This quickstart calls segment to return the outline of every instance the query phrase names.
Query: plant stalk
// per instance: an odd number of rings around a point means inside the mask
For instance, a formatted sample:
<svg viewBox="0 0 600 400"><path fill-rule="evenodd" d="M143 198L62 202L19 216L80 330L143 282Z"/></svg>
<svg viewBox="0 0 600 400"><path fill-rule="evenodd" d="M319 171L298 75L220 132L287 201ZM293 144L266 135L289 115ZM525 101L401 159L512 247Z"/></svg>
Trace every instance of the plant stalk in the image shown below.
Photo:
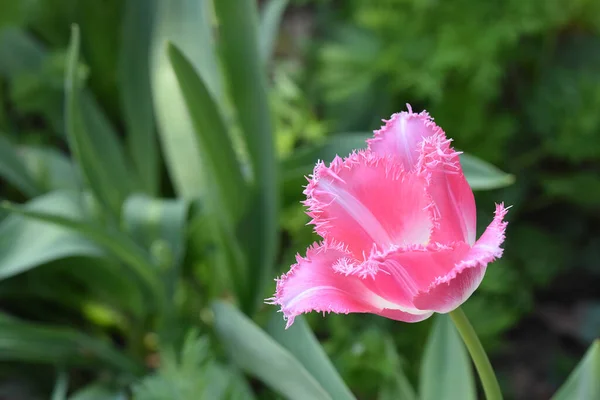
<svg viewBox="0 0 600 400"><path fill-rule="evenodd" d="M482 384L487 400L502 400L502 395L500 387L491 364L483 347L476 333L465 314L460 307L449 313L452 320L459 332L467 348L474 363Z"/></svg>

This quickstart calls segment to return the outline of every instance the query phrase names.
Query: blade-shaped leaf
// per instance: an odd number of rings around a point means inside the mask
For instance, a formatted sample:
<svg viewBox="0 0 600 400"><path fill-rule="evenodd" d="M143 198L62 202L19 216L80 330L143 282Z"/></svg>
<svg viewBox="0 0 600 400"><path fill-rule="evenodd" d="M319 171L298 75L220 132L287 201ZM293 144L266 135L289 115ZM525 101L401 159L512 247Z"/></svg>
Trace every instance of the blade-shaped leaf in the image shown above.
<svg viewBox="0 0 600 400"><path fill-rule="evenodd" d="M214 51L210 19L210 0L169 0L156 2L154 17L154 32L152 40L150 72L157 127L168 171L177 193L187 199L197 197L205 187L200 172L202 168L193 126L173 70L166 53L166 42L170 41L179 47L189 58L209 89L212 96L220 103L222 89Z"/></svg>
<svg viewBox="0 0 600 400"><path fill-rule="evenodd" d="M5 137L0 134L0 177L11 183L16 187L24 194L31 197L38 195L42 191L27 169L18 155L16 147Z"/></svg>
<svg viewBox="0 0 600 400"><path fill-rule="evenodd" d="M107 119L101 112L94 100L89 94L81 92L77 71L79 52L79 30L77 26L73 26L65 83L66 101L65 105L66 115L67 134L70 148L76 159L88 184L95 195L117 215L122 203L129 192L136 189L130 177L121 146Z"/></svg>
<svg viewBox="0 0 600 400"><path fill-rule="evenodd" d="M346 385L329 359L305 320L301 317L297 317L294 321L294 323L289 329L285 330L285 323L280 313L274 313L271 318L267 327L267 331L276 341L287 349L304 366L329 394L332 399L355 399L352 393Z"/></svg>
<svg viewBox="0 0 600 400"><path fill-rule="evenodd" d="M515 182L515 177L502 171L494 166L472 155L463 153L460 157L460 160L463 171L470 185L473 190L490 190L505 187L510 185Z"/></svg>
<svg viewBox="0 0 600 400"><path fill-rule="evenodd" d="M434 323L423 356L419 385L420 399L425 400L452 400L456 399L467 400L476 400L476 393L472 367L468 353L457 331L448 315L439 314L435 316Z"/></svg>
<svg viewBox="0 0 600 400"><path fill-rule="evenodd" d="M119 58L119 84L125 122L127 128L128 150L143 186L149 194L156 194L159 181L159 170L157 140L155 133L154 116L150 83L149 59L150 55L150 43L152 31L152 18L154 14L154 0L126 0L125 4L120 57Z"/></svg>
<svg viewBox="0 0 600 400"><path fill-rule="evenodd" d="M333 399L294 356L276 342L257 326L247 317L231 305L223 302L214 302L213 311L215 315L215 328L220 339L235 364L247 373L256 377L287 398L300 400L309 399Z"/></svg>
<svg viewBox="0 0 600 400"><path fill-rule="evenodd" d="M264 65L268 64L272 56L276 39L283 14L288 4L288 0L269 0L263 7L260 20L259 33L260 58Z"/></svg>
<svg viewBox="0 0 600 400"><path fill-rule="evenodd" d="M81 389L74 393L69 398L69 400L127 400L128 396L126 395L125 391L120 391L102 384L92 384Z"/></svg>
<svg viewBox="0 0 600 400"><path fill-rule="evenodd" d="M21 72L34 70L40 67L43 61L45 55L42 47L28 36L24 31L18 28L11 27L0 30L0 74L7 77L12 77Z"/></svg>
<svg viewBox="0 0 600 400"><path fill-rule="evenodd" d="M0 279L4 279L51 261L66 257L78 256L101 257L106 254L100 247L75 232L50 224L26 218L20 215L9 215L0 225ZM80 219L83 214L81 206L73 194L62 192L55 192L34 199L24 206L24 210L59 215L65 218Z"/></svg>
<svg viewBox="0 0 600 400"><path fill-rule="evenodd" d="M51 400L67 400L68 382L69 382L67 373L64 371L60 371L57 378L52 394Z"/></svg>
<svg viewBox="0 0 600 400"><path fill-rule="evenodd" d="M24 146L19 149L24 164L38 186L42 188L44 192L67 189L75 189L79 188L79 184L78 171L67 157L56 149L50 148Z"/></svg>
<svg viewBox="0 0 600 400"><path fill-rule="evenodd" d="M195 71L191 63L176 46L169 44L167 51L190 115L200 149L205 180L211 184L211 197L215 202L215 212L224 209L228 211L227 220L232 220L243 212L244 206L245 183L241 171L241 167L228 135L227 129L218 109L201 77Z"/></svg>
<svg viewBox="0 0 600 400"><path fill-rule="evenodd" d="M278 183L276 173L277 167L267 92L266 77L259 57L257 33L257 17L256 2L252 0L220 0L214 3L216 14L219 21L219 44L222 51L224 69L228 79L228 87L242 130L252 167L254 186L250 194L250 201L247 214L241 229L242 243L246 249L251 280L248 285L251 291L249 299L242 303L246 312L252 313L262 301L266 283L273 271L278 239Z"/></svg>
<svg viewBox="0 0 600 400"><path fill-rule="evenodd" d="M0 361L15 361L54 364L69 366L95 366L102 365L118 372L126 373L133 376L143 373L143 366L128 358L108 344L68 328L53 327L21 321L4 314L0 314Z"/></svg>
<svg viewBox="0 0 600 400"><path fill-rule="evenodd" d="M391 380L392 381L381 386L378 395L378 400L392 400L396 399L409 400L417 400L417 396L413 387L404 373L402 362L396 350L393 340L389 336L385 336L384 339L387 357L392 361L395 366L395 370Z"/></svg>
<svg viewBox="0 0 600 400"><path fill-rule="evenodd" d="M556 400L595 399L600 398L600 339L596 339L592 344L580 362L563 385L551 399Z"/></svg>
<svg viewBox="0 0 600 400"><path fill-rule="evenodd" d="M148 253L136 244L127 236L117 231L109 231L87 222L74 218L70 215L66 215L62 211L33 209L4 202L0 204L1 208L19 215L46 223L50 223L62 228L78 233L81 239L87 238L101 247L107 252L126 264L140 281L144 288L149 304L155 304L160 308L164 303L164 291L155 266L152 262ZM26 237L21 234L21 238Z"/></svg>

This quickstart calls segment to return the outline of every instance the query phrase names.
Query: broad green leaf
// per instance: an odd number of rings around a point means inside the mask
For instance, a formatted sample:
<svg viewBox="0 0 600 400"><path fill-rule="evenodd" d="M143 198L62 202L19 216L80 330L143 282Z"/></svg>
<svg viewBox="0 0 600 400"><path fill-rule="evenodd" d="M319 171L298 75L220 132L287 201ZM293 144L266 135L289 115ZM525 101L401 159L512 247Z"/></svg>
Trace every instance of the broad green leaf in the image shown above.
<svg viewBox="0 0 600 400"><path fill-rule="evenodd" d="M68 378L68 374L64 370L59 372L52 394L51 400L67 400L68 382L69 382Z"/></svg>
<svg viewBox="0 0 600 400"><path fill-rule="evenodd" d="M76 159L88 184L94 193L114 214L118 215L122 203L129 192L135 190L134 182L130 176L119 141L106 118L102 113L91 96L81 92L80 81L76 75L79 52L79 30L77 26L73 26L65 84L66 100L65 104L67 133L70 148Z"/></svg>
<svg viewBox="0 0 600 400"><path fill-rule="evenodd" d="M272 56L283 14L288 4L288 0L270 0L264 4L261 14L259 30L259 46L261 60L264 65L268 64Z"/></svg>
<svg viewBox="0 0 600 400"><path fill-rule="evenodd" d="M45 192L56 190L71 189L79 189L79 174L69 158L65 155L56 149L50 148L24 146L19 149L20 155L26 167L36 184Z"/></svg>
<svg viewBox="0 0 600 400"><path fill-rule="evenodd" d="M74 233L79 233L80 240L89 239L110 254L127 265L139 280L144 289L149 303L161 307L164 303L164 291L155 266L147 252L132 241L129 237L118 231L105 229L86 221L81 220L70 215L66 215L63 211L41 209L35 209L14 205L4 201L0 207L15 214L45 223L49 223L59 227L67 229ZM25 238L24 234L19 237Z"/></svg>
<svg viewBox="0 0 600 400"><path fill-rule="evenodd" d="M203 398L209 399L246 400L254 400L255 396L251 388L241 372L238 369L228 368L216 363L212 363L207 366L205 373L206 379L210 383L203 391Z"/></svg>
<svg viewBox="0 0 600 400"><path fill-rule="evenodd" d="M230 304L219 301L213 304L213 311L215 315L215 328L218 335L234 364L249 374L259 379L286 398L294 400L300 400L311 399L316 400L333 398L325 390L294 356L265 333L247 317Z"/></svg>
<svg viewBox="0 0 600 400"><path fill-rule="evenodd" d="M106 254L100 247L75 232L58 226L27 218L21 215L9 215L0 225L0 279L4 279L60 258L76 256L101 257ZM40 212L76 220L82 218L83 214L82 208L75 195L64 192L55 192L35 198L24 206L23 210L30 212Z"/></svg>
<svg viewBox="0 0 600 400"><path fill-rule="evenodd" d="M153 35L151 46L150 71L152 94L155 109L157 126L163 153L169 174L178 195L188 198L198 197L206 186L200 173L202 166L192 123L173 70L166 53L166 42L171 42L178 46L191 61L194 67L203 79L213 97L220 103L222 98L221 83L214 51L210 13L210 0L165 0L156 2Z"/></svg>
<svg viewBox="0 0 600 400"><path fill-rule="evenodd" d="M150 194L156 194L159 182L159 169L157 141L155 130L149 67L150 46L154 0L125 0L121 46L119 61L119 82L121 101L123 108L124 118L127 129L128 150L144 189Z"/></svg>
<svg viewBox="0 0 600 400"><path fill-rule="evenodd" d="M515 182L515 178L513 175L503 172L494 166L484 161L469 154L463 153L460 157L461 166L469 184L473 190L488 190L500 188L508 186Z"/></svg>
<svg viewBox="0 0 600 400"><path fill-rule="evenodd" d="M32 197L41 193L42 191L29 172L18 155L16 147L13 146L7 138L0 134L0 176L15 186L25 195Z"/></svg>
<svg viewBox="0 0 600 400"><path fill-rule="evenodd" d="M424 351L421 368L419 390L421 400L476 400L476 391L472 367L468 353L457 331L448 315L440 314L435 316L435 318L431 332Z"/></svg>
<svg viewBox="0 0 600 400"><path fill-rule="evenodd" d="M222 59L228 82L232 102L235 107L252 167L254 186L248 195L250 200L246 217L241 228L241 242L245 247L251 280L247 283L251 291L248 299L242 303L246 313L252 313L262 301L266 283L273 272L278 238L278 224L279 200L276 160L271 122L272 116L269 109L266 78L259 56L256 1L252 0L221 0L214 3L216 13L219 23L219 44L222 51Z"/></svg>
<svg viewBox="0 0 600 400"><path fill-rule="evenodd" d="M596 339L592 344L578 365L563 385L552 398L552 400L579 400L596 399L600 398L600 340Z"/></svg>
<svg viewBox="0 0 600 400"><path fill-rule="evenodd" d="M169 44L167 51L190 115L201 153L203 169L196 173L205 173L204 180L210 184L211 194L209 201L214 201L214 212L225 209L227 213L225 221L234 221L244 210L245 191L246 185L241 171L241 167L228 135L227 128L218 109L201 77L195 71L191 63L176 46Z"/></svg>
<svg viewBox="0 0 600 400"><path fill-rule="evenodd" d="M102 384L93 384L83 388L72 394L69 398L69 400L127 400L128 396L126 395L125 391L120 391Z"/></svg>
<svg viewBox="0 0 600 400"><path fill-rule="evenodd" d="M304 366L329 394L332 399L355 399L352 393L346 385L329 359L305 320L301 317L296 317L293 324L289 329L285 330L285 323L280 313L274 313L271 318L267 327L267 331L275 340L289 351Z"/></svg>
<svg viewBox="0 0 600 400"><path fill-rule="evenodd" d="M86 366L95 367L102 366L107 367L116 372L125 373L132 377L143 373L143 366L128 358L107 343L78 332L69 328L55 327L21 321L4 314L0 314L0 361L16 361L36 363L57 364L67 366Z"/></svg>

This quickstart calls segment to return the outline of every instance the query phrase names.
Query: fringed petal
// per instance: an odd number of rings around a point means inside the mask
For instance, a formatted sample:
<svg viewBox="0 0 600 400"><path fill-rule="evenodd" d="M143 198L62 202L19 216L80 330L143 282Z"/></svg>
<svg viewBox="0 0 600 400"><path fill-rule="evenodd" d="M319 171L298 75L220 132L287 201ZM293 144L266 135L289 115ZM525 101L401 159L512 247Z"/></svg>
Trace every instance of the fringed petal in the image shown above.
<svg viewBox="0 0 600 400"><path fill-rule="evenodd" d="M394 114L386 123L380 130L374 132L374 138L367 140L369 150L381 155L390 155L396 157L403 165L406 170L411 170L416 166L419 159L420 151L420 143L426 138L436 134L443 134L443 132L433 121L433 120L426 111L417 114L412 112L411 106L407 104L408 112L402 112Z"/></svg>
<svg viewBox="0 0 600 400"><path fill-rule="evenodd" d="M431 239L432 242L448 243L462 240L472 246L475 242L476 236L476 207L473 193L462 171L459 158L460 153L455 151L450 145L451 141L441 133L425 138L421 144L420 156L417 169L420 173L429 177L429 184L428 191L435 204L435 225Z"/></svg>
<svg viewBox="0 0 600 400"><path fill-rule="evenodd" d="M416 243L427 243L431 234L433 213L431 199L427 193L427 178L414 173L408 173L391 157L382 157L367 151L352 154L344 160L338 157L327 168L322 162L317 165L306 189L308 212L317 233L324 238L344 243L356 259L366 259L374 247L381 249Z"/></svg>
<svg viewBox="0 0 600 400"><path fill-rule="evenodd" d="M500 247L504 240L507 222L502 221L508 210L501 204L496 206L495 217L484 233L461 261L456 263L453 269L444 275L439 275L433 282L428 289L417 294L414 299L414 303L417 308L424 310L431 310L441 313L446 313L455 309L468 299L480 284L484 276L488 264L501 256L503 251Z"/></svg>
<svg viewBox="0 0 600 400"><path fill-rule="evenodd" d="M277 281L277 288L275 296L269 300L271 304L279 304L289 327L296 316L310 311L344 313L372 313L407 322L416 322L429 317L430 313L417 310L420 315L414 315L396 309L396 305L387 301L368 289L365 285L363 280L354 276L346 276L336 272L332 266L341 259L346 259L352 256L341 246L324 243L314 245L308 249L306 258L297 257L297 263L292 266L291 270Z"/></svg>

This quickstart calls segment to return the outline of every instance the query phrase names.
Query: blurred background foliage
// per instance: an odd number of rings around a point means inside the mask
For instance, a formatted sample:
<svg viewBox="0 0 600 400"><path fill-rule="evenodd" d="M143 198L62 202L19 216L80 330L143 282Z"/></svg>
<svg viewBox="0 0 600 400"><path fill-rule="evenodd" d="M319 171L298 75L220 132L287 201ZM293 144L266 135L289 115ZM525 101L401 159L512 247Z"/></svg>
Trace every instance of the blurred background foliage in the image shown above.
<svg viewBox="0 0 600 400"><path fill-rule="evenodd" d="M281 316L260 302L274 291L271 279L288 268L295 256L316 239L300 204L303 181L316 160L350 153L387 117L411 104L414 110L427 109L460 149L478 158L463 157L463 165L476 192L481 228L492 218L493 202L512 204L505 256L490 267L480 288L464 307L497 367L508 398L548 398L568 375L600 330L600 62L600 2L589 0L513 0L497 2L413 0L347 1L320 0L262 1L257 41L242 12L253 12L254 2L183 0L0 0L0 168L2 197L25 207L4 204L0 233L0 399L32 398L119 399L130 393L135 399L276 398L294 387L296 398L348 398L348 391L332 365L359 399L413 398L417 386L421 398L440 398L423 390L423 382L439 360L429 349L451 338L442 319L407 325L368 315L309 315L283 335ZM216 297L236 303L255 323L227 303L210 304ZM472 378L464 378L466 398L474 395ZM79 25L80 41L71 32L71 24Z"/></svg>

